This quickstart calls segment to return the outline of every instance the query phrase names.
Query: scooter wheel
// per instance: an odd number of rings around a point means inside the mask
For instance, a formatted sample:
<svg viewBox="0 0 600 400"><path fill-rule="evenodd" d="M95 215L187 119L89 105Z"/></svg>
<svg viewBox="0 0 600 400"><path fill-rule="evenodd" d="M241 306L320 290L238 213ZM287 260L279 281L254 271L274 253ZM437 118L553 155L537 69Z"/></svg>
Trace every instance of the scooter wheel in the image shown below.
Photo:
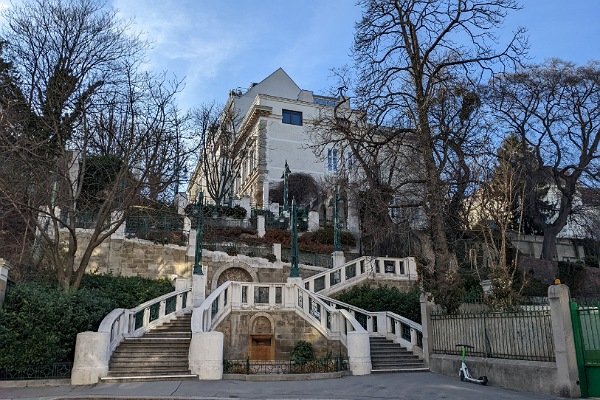
<svg viewBox="0 0 600 400"><path fill-rule="evenodd" d="M488 381L488 380L487 376L481 376L483 377L479 377L480 382L481 380L481 385L487 385Z"/></svg>
<svg viewBox="0 0 600 400"><path fill-rule="evenodd" d="M460 371L459 375L460 377L460 381L465 381L465 376L463 372L464 371Z"/></svg>

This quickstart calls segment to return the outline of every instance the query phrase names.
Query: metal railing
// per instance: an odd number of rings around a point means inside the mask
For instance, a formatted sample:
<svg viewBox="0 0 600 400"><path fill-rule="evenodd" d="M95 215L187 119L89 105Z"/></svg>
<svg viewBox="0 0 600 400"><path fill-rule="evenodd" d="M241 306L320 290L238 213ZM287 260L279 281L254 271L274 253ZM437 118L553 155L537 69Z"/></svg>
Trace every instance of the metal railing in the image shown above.
<svg viewBox="0 0 600 400"><path fill-rule="evenodd" d="M159 324L176 312L180 312L191 309L192 303L191 288L181 290L172 292L161 296L144 303L132 309L115 309L104 318L100 325L98 332L110 333L110 353L112 353L125 337L138 337L142 335L151 328Z"/></svg>
<svg viewBox="0 0 600 400"><path fill-rule="evenodd" d="M230 242L225 241L221 242L204 242L202 246L204 250L225 252L229 255L246 255L252 257L261 257L265 258L268 256L273 254L273 250L272 247L258 246L250 246L235 242Z"/></svg>
<svg viewBox="0 0 600 400"><path fill-rule="evenodd" d="M281 360L264 361L250 360L224 360L223 365L223 373L228 374L262 375L273 374L296 374L319 373L330 373L348 370L348 360L339 357L329 358L310 360L302 362Z"/></svg>
<svg viewBox="0 0 600 400"><path fill-rule="evenodd" d="M324 254L312 252L304 251L299 251L299 262L300 264L332 268L332 258L331 254ZM291 248L281 248L281 255L282 261L287 262L291 260Z"/></svg>
<svg viewBox="0 0 600 400"><path fill-rule="evenodd" d="M0 368L0 381L5 380L25 380L48 379L70 379L73 363L69 362L64 363L56 363L44 365L32 366L22 369L13 370L4 368Z"/></svg>
<svg viewBox="0 0 600 400"><path fill-rule="evenodd" d="M454 314L445 314L441 312L433 312L431 316L432 333L431 333L433 353L450 354L460 354L460 349L455 345L460 344L468 344L474 347L468 354L488 358L494 358L515 359L537 361L555 361L550 311L546 306L523 307L521 310L497 312L491 311L481 311L465 312Z"/></svg>

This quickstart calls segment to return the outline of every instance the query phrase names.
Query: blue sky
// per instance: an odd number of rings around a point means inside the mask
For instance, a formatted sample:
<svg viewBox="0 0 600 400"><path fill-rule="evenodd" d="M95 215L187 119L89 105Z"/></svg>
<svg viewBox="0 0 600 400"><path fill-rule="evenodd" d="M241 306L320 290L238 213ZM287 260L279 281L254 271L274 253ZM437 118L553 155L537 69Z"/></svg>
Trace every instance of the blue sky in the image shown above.
<svg viewBox="0 0 600 400"><path fill-rule="evenodd" d="M185 87L179 97L180 106L184 109L214 100L223 104L230 89L248 86L250 82L258 82L279 67L283 67L301 88L325 94L336 84L330 69L350 63L350 51L355 23L360 16L360 10L353 0L110 0L122 18L133 20L132 29L143 34L153 47L148 54L147 67L159 71L166 70L185 80ZM558 57L581 64L593 59L600 60L600 0L522 0L524 8L510 15L502 32L507 39L517 26L525 26L529 31L530 54L535 63L551 57ZM0 9L7 6L11 0L0 0Z"/></svg>
<svg viewBox="0 0 600 400"><path fill-rule="evenodd" d="M283 67L301 88L325 94L335 83L330 69L350 63L350 51L355 23L361 15L353 0L309 0L295 1L273 0L112 0L123 18L134 18L134 28L144 32L147 39L155 44L149 54L149 66L153 69L168 70L185 79L186 86L179 99L182 108L193 107L212 100L223 103L230 89L248 86L250 82L258 82L279 67ZM600 60L600 0L523 0L524 9L509 16L503 33L508 37L517 26L525 26L529 33L530 55L536 63L548 58L557 57L581 64L593 59Z"/></svg>

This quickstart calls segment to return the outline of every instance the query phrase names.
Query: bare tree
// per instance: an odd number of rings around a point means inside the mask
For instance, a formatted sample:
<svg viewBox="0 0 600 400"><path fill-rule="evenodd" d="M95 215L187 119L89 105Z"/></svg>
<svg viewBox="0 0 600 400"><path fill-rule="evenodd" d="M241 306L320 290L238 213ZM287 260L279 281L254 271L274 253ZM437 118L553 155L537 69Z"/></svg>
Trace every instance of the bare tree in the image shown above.
<svg viewBox="0 0 600 400"><path fill-rule="evenodd" d="M449 95L456 90L456 76L473 88L484 74L496 68L512 64L522 52L521 36L523 32L519 30L506 47L497 49L495 32L508 12L519 7L514 0L439 0L435 1L413 0L364 0L360 2L364 9L363 16L357 25L354 47L355 60L358 70L356 93L357 107L364 111L367 123L386 129L393 134L410 129L414 138L415 160L421 165L424 191L424 204L434 261L429 269L435 276L428 289L434 289L439 297L448 291L444 288L454 285L456 260L449 247L445 223L447 185L444 181L445 162L450 144L445 141L445 127L436 125L434 118L436 99ZM453 154L460 154L462 143L458 142ZM455 132L453 126L447 132Z"/></svg>
<svg viewBox="0 0 600 400"><path fill-rule="evenodd" d="M0 172L0 198L16 212L29 230L36 232L36 245L33 250L53 268L60 283L66 290L77 289L94 249L114 232L125 220L132 206L147 199L156 200L176 185L189 151L181 146L182 140L174 98L180 82L167 80L164 76L139 71L140 43L127 37L124 26L115 16L114 11L104 9L95 2L84 0L68 3L51 0L33 0L7 13L7 36L11 42L9 56L21 69L23 91L36 129L15 134L14 129L3 130L0 139L0 152L3 162ZM89 229L89 237L84 244L76 229L83 226Z"/></svg>
<svg viewBox="0 0 600 400"><path fill-rule="evenodd" d="M239 153L243 153L244 149L235 149L236 130L238 121L232 102L223 109L212 102L192 111L192 119L194 128L200 138L200 159L195 172L196 176L194 180L202 183L203 188L215 205L220 206L233 195L233 186L243 158Z"/></svg>
<svg viewBox="0 0 600 400"><path fill-rule="evenodd" d="M518 135L531 149L536 162L528 164L529 187L523 202L534 226L543 232L544 237L541 258L552 261L556 255L556 237L565 226L574 210L574 201L580 191L580 186L597 186L600 179L600 83L600 65L597 61L581 67L559 60L552 60L545 64L526 68L516 73L499 76L492 83L491 89L495 98L494 109L497 116L505 124L506 129Z"/></svg>

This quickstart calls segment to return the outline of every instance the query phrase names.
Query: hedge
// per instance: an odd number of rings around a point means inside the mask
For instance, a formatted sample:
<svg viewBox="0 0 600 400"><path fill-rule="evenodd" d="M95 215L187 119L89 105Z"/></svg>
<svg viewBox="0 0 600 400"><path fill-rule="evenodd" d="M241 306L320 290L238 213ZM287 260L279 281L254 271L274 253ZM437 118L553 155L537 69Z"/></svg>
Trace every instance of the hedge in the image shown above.
<svg viewBox="0 0 600 400"><path fill-rule="evenodd" d="M85 331L96 331L103 318L114 308L130 308L173 290L171 284L165 280L156 281L133 277L118 277L87 275L83 280L80 289L74 292L66 292L57 286L48 283L30 282L18 283L9 290L6 297L4 306L0 313L0 369L20 370L30 366L72 361L77 333Z"/></svg>

